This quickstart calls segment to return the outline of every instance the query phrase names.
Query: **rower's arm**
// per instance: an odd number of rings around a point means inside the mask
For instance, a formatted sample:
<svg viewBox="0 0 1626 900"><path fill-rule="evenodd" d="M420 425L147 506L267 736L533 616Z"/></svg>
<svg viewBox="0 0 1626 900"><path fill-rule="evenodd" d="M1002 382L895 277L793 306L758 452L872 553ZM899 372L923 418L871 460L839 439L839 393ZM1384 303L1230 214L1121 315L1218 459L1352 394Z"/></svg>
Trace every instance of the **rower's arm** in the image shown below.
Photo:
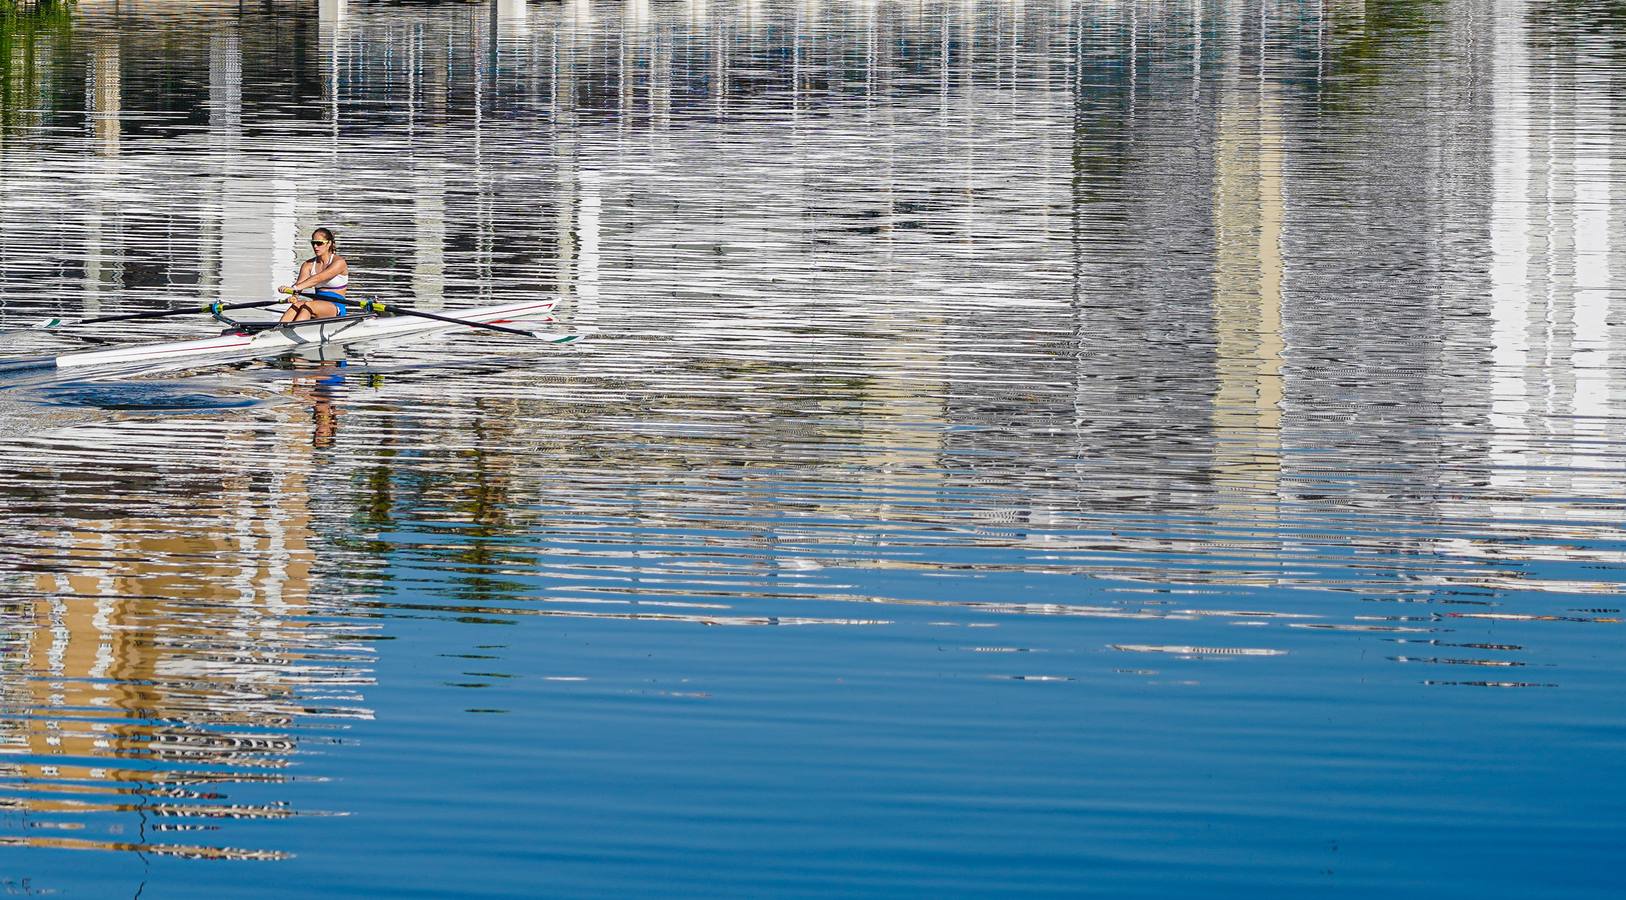
<svg viewBox="0 0 1626 900"><path fill-rule="evenodd" d="M333 277L342 274L347 274L348 269L347 264L342 258L336 257L331 264L317 271L305 274L292 287L295 291L304 290L311 285L324 283ZM302 266L302 273L309 269L316 269L315 263L308 262Z"/></svg>
<svg viewBox="0 0 1626 900"><path fill-rule="evenodd" d="M295 282L291 284L279 287L278 291L282 293L293 293L299 291L307 278L309 277L312 266L312 262L307 260L301 263L299 267Z"/></svg>

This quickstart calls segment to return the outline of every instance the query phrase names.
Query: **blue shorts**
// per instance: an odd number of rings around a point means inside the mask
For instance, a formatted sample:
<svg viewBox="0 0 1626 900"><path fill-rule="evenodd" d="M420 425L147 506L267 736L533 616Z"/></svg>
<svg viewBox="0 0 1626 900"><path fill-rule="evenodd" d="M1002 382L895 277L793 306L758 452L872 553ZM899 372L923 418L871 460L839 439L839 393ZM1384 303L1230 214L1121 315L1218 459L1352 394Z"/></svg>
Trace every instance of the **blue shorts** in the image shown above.
<svg viewBox="0 0 1626 900"><path fill-rule="evenodd" d="M320 290L313 291L314 298L333 303L336 308L336 316L343 317L347 315L347 307L344 301L344 295L338 294L330 291Z"/></svg>

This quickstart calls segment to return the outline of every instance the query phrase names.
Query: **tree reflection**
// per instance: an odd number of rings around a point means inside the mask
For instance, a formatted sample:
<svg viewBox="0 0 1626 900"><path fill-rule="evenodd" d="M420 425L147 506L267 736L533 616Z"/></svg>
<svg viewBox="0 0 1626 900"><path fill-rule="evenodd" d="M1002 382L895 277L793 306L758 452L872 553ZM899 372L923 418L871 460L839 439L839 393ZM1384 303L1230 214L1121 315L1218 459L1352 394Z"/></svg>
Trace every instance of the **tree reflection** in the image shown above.
<svg viewBox="0 0 1626 900"><path fill-rule="evenodd" d="M1444 0L1369 0L1357 3L1329 2L1322 5L1324 19L1319 23L1323 33L1320 43L1325 62L1316 93L1323 111L1371 111L1381 107L1392 98L1374 88L1395 80L1407 68L1396 64L1398 56L1421 60L1431 58L1434 50L1425 42L1446 24Z"/></svg>
<svg viewBox="0 0 1626 900"><path fill-rule="evenodd" d="M64 63L72 55L72 2L66 0L0 0L0 129L34 124L39 116L36 110L53 108L73 87L59 83L58 76L68 68Z"/></svg>

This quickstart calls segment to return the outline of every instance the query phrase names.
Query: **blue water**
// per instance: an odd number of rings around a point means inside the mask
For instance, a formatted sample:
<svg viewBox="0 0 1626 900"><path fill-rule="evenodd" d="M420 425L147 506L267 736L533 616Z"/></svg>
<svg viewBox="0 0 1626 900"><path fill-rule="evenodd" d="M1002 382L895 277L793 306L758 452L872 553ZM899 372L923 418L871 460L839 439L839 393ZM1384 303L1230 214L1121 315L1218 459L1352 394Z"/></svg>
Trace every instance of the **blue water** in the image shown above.
<svg viewBox="0 0 1626 900"><path fill-rule="evenodd" d="M741 4L118 5L84 1L0 18L0 323L0 432L0 891L70 897L573 896L1243 896L1618 897L1625 817L1626 477L1620 116L1611 94L1623 62L1601 11L1477 2L1358 4ZM448 310L558 294L568 348L481 333L310 358L55 375L33 363L80 346L26 323L269 296L319 225L337 230L360 294ZM179 318L96 334L119 343L209 334L213 323Z"/></svg>

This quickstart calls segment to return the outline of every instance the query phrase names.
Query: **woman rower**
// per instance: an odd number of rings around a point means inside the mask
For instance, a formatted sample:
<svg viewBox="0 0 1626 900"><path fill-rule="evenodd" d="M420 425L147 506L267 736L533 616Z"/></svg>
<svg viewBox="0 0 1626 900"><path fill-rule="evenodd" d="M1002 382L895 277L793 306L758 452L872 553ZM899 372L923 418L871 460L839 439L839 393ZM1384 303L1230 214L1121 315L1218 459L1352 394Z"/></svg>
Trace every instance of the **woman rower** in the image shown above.
<svg viewBox="0 0 1626 900"><path fill-rule="evenodd" d="M346 315L345 293L348 286L348 265L345 259L337 253L336 238L330 229L323 227L313 230L310 241L315 255L301 264L298 280L293 284L280 287L279 292L289 294L308 291L314 293L314 298L301 298L291 301L290 308L282 315L281 322L297 322L315 318L341 317Z"/></svg>

